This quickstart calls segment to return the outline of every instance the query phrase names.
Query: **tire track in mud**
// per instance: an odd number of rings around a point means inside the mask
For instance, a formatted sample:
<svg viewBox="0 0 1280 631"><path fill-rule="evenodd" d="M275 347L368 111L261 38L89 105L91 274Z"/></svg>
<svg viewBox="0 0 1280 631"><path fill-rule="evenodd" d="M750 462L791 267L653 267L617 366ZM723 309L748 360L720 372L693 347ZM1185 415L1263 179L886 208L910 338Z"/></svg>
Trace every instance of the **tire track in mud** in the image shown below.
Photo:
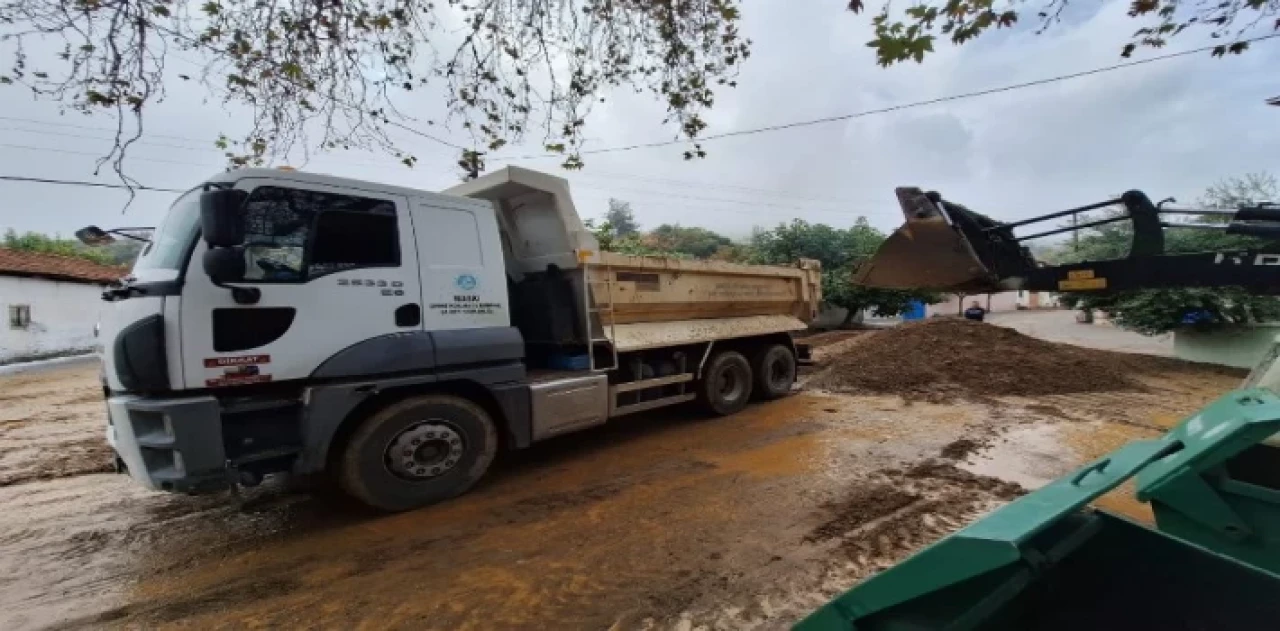
<svg viewBox="0 0 1280 631"><path fill-rule="evenodd" d="M969 473L942 459L927 459L903 469L891 468L875 471L850 484L845 496L822 505L816 524L802 539L813 555L809 570L802 567L793 575L780 574L770 587L757 594L735 593L732 580L727 590L699 583L702 598L687 598L691 607L673 617L648 617L640 625L620 624L614 628L679 629L703 628L745 630L780 628L793 623L857 583L904 560L921 549L961 529L985 513L1027 492L1016 484ZM714 603L699 609L695 603Z"/></svg>
<svg viewBox="0 0 1280 631"><path fill-rule="evenodd" d="M1016 484L970 473L941 460L927 460L905 470L887 469L872 475L867 487L857 489L845 500L831 507L836 516L815 530L813 540L829 539L837 542L836 550L849 561L843 571L860 579L897 563L918 549L957 530L983 512L1021 496L1026 491Z"/></svg>
<svg viewBox="0 0 1280 631"><path fill-rule="evenodd" d="M1159 433L1167 432L1178 420L1217 397L1226 389L1207 392L1168 392L1162 395L1123 393L1101 393L1042 397L1042 405L1054 406L1066 421L1099 421L1120 424Z"/></svg>

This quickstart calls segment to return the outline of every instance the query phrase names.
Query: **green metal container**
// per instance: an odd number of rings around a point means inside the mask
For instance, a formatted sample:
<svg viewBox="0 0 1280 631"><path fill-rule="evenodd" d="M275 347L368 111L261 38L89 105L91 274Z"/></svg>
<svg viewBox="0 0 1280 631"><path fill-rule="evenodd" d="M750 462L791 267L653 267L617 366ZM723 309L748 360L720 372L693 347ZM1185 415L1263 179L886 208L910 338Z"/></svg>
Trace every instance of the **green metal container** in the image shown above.
<svg viewBox="0 0 1280 631"><path fill-rule="evenodd" d="M1266 488L1262 472L1280 470L1280 459L1271 466L1264 460L1274 452L1253 452L1259 442L1280 428L1280 400L1265 390L1235 390L1158 440L1134 442L1000 509L839 596L795 626L800 631L853 630L1059 630L1159 629L1163 630L1280 629L1280 574L1274 573L1280 486ZM1152 500L1162 532L1084 505L1140 472L1141 496Z"/></svg>
<svg viewBox="0 0 1280 631"><path fill-rule="evenodd" d="M1137 499L1151 503L1159 530L1280 575L1280 448L1272 438L1280 429L1280 398L1263 389L1235 390L1187 420L1164 438L1182 446L1180 450L1145 467L1138 475Z"/></svg>

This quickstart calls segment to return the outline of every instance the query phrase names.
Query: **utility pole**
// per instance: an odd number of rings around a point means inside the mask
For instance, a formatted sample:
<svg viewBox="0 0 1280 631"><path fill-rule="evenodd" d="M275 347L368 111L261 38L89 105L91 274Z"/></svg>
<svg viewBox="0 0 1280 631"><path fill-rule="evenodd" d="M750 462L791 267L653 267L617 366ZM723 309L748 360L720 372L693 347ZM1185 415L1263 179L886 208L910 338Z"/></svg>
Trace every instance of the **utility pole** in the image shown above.
<svg viewBox="0 0 1280 631"><path fill-rule="evenodd" d="M1078 253L1079 249L1079 232L1078 228L1079 220L1079 213L1072 213L1072 225L1074 229L1072 233L1073 247L1073 251Z"/></svg>

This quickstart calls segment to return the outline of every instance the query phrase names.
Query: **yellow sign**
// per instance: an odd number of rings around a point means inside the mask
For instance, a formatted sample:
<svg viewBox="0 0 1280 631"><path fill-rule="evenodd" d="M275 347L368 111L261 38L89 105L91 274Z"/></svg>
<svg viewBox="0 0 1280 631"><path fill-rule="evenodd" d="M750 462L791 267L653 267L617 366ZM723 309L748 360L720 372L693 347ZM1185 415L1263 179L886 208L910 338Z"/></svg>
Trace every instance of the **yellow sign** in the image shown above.
<svg viewBox="0 0 1280 631"><path fill-rule="evenodd" d="M1107 288L1107 279L1103 278L1084 278L1075 280L1062 280L1058 282L1059 291L1099 290Z"/></svg>
<svg viewBox="0 0 1280 631"><path fill-rule="evenodd" d="M1089 269L1084 269L1080 270L1076 270L1068 271L1068 278L1072 280L1076 280L1091 279L1095 277L1094 271Z"/></svg>

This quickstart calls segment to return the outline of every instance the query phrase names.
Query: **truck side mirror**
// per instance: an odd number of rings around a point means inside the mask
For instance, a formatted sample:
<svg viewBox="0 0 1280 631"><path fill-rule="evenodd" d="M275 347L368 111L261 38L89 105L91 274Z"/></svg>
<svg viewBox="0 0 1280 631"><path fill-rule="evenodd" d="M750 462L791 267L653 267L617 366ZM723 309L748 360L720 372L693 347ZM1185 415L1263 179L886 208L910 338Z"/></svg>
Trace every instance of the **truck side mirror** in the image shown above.
<svg viewBox="0 0 1280 631"><path fill-rule="evenodd" d="M237 247L218 247L209 249L204 253L202 261L204 270L214 284L219 285L230 282L237 282L243 280L246 273L246 265L243 251Z"/></svg>
<svg viewBox="0 0 1280 631"><path fill-rule="evenodd" d="M242 209L247 196L246 191L226 188L203 191L200 200L200 215L203 238L211 248L224 248L242 245L245 239L245 227Z"/></svg>
<svg viewBox="0 0 1280 631"><path fill-rule="evenodd" d="M202 263L204 270L214 285L224 288L230 291L235 302L244 305L255 304L260 300L261 292L257 287L244 287L227 285L226 283L243 281L246 273L246 265L243 248L239 247L212 247L203 254Z"/></svg>
<svg viewBox="0 0 1280 631"><path fill-rule="evenodd" d="M112 243L116 240L107 232L95 225L90 225L75 231L74 235L81 243L91 246L98 246Z"/></svg>

